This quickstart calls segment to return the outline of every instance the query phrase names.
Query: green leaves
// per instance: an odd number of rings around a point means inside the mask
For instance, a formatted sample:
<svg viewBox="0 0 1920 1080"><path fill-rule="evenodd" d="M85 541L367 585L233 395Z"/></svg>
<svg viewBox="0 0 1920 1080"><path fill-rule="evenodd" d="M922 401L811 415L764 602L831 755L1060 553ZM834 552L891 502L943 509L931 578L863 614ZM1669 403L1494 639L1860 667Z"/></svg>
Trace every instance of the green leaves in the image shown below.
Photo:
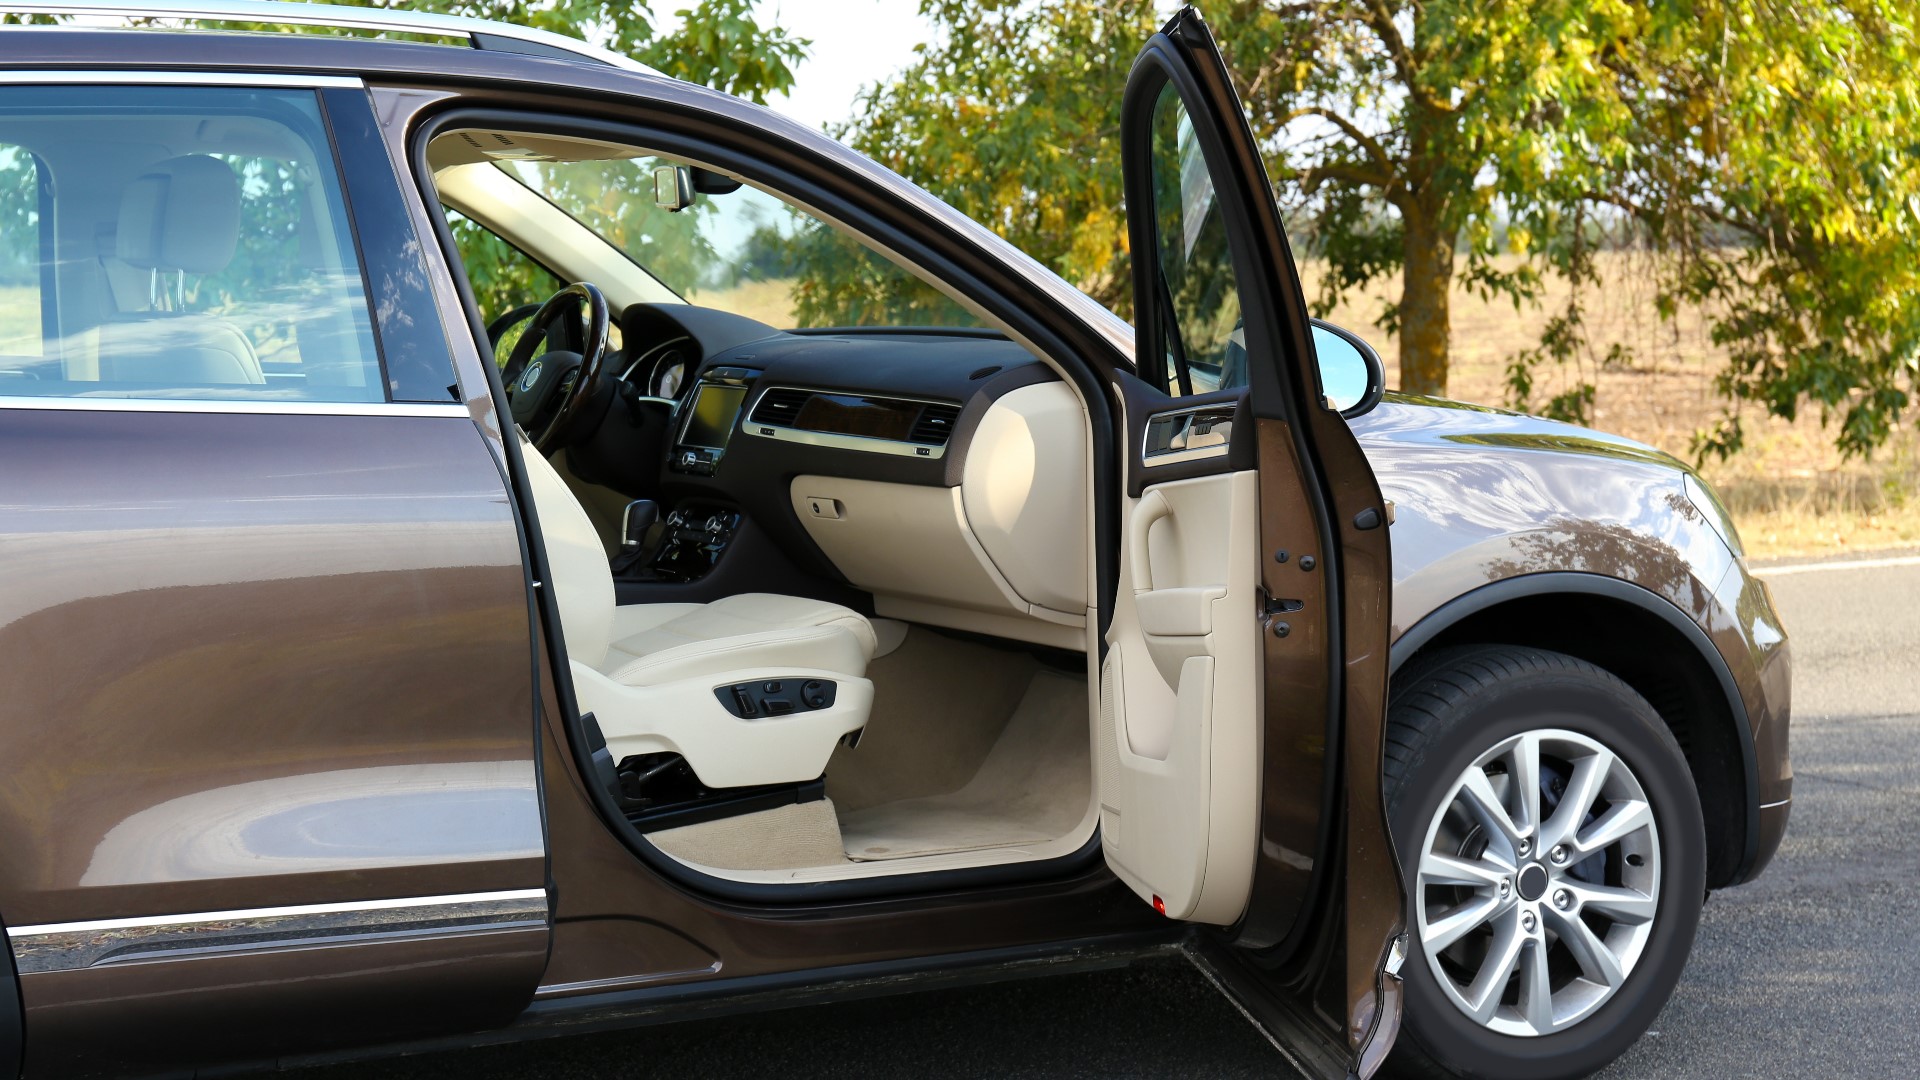
<svg viewBox="0 0 1920 1080"><path fill-rule="evenodd" d="M858 122L836 133L850 145L929 189L1043 261L1102 301L1124 312L1130 310L1125 220L1117 155L1119 97L1135 52L1157 24L1151 0L1058 0L1040 5L1004 0L922 0L921 9L941 29L898 77L863 94Z"/></svg>

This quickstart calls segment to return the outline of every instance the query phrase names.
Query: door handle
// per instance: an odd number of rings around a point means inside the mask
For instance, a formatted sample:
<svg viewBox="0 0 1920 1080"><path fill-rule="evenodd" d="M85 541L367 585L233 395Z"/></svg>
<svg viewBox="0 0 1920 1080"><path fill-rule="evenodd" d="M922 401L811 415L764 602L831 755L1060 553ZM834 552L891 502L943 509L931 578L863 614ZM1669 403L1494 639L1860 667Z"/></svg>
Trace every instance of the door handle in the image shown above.
<svg viewBox="0 0 1920 1080"><path fill-rule="evenodd" d="M1131 581L1136 594L1153 590L1151 561L1148 546L1151 527L1159 521L1172 515L1172 507L1157 489L1149 489L1136 504L1129 525L1129 562Z"/></svg>

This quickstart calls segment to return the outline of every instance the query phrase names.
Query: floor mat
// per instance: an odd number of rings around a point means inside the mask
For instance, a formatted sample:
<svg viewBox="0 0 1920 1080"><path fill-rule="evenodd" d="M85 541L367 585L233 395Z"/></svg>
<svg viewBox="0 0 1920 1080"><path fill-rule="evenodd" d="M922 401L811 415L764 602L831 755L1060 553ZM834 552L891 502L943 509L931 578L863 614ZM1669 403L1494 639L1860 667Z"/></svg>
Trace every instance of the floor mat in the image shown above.
<svg viewBox="0 0 1920 1080"><path fill-rule="evenodd" d="M1084 680L1037 669L1003 731L971 780L948 794L898 800L840 813L840 826L847 856L856 860L886 860L929 854L1038 843L1064 836L1082 821L1091 799L1087 690Z"/></svg>
<svg viewBox="0 0 1920 1080"><path fill-rule="evenodd" d="M1026 650L998 648L916 627L895 652L871 663L866 676L874 683L875 704L856 748L836 747L825 774L827 792L843 813L903 799L949 794L971 781L991 751L1040 667Z"/></svg>
<svg viewBox="0 0 1920 1080"><path fill-rule="evenodd" d="M648 838L656 847L684 861L719 869L746 870L782 870L844 863L842 847L831 799L821 799L708 822L649 833Z"/></svg>

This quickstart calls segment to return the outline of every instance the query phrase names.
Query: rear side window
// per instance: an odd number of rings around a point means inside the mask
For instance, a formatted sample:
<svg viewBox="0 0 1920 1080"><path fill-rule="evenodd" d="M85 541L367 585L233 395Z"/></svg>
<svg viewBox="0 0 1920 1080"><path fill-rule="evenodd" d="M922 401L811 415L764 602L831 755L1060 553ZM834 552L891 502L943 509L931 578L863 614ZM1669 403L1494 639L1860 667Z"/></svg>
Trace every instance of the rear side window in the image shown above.
<svg viewBox="0 0 1920 1080"><path fill-rule="evenodd" d="M357 251L318 101L313 92L240 87L0 87L0 395L371 402L387 399Z"/></svg>
<svg viewBox="0 0 1920 1080"><path fill-rule="evenodd" d="M44 313L41 281L43 270L42 173L32 154L21 146L0 144L0 368L9 367L7 357L39 358L42 354Z"/></svg>

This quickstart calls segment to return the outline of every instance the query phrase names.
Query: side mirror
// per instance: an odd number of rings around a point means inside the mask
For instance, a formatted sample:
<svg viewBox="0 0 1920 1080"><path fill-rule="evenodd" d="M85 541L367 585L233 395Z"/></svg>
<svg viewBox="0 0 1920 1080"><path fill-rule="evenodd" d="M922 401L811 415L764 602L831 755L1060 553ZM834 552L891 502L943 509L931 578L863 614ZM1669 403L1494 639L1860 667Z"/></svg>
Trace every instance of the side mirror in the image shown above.
<svg viewBox="0 0 1920 1080"><path fill-rule="evenodd" d="M1327 407L1338 411L1349 420L1371 411L1382 399L1384 393L1385 367L1377 352L1363 340L1346 330L1315 320L1311 325L1322 391Z"/></svg>
<svg viewBox="0 0 1920 1080"><path fill-rule="evenodd" d="M686 166L663 165L655 168L653 172L655 206L671 213L680 212L692 204L694 192L693 182L690 170Z"/></svg>

